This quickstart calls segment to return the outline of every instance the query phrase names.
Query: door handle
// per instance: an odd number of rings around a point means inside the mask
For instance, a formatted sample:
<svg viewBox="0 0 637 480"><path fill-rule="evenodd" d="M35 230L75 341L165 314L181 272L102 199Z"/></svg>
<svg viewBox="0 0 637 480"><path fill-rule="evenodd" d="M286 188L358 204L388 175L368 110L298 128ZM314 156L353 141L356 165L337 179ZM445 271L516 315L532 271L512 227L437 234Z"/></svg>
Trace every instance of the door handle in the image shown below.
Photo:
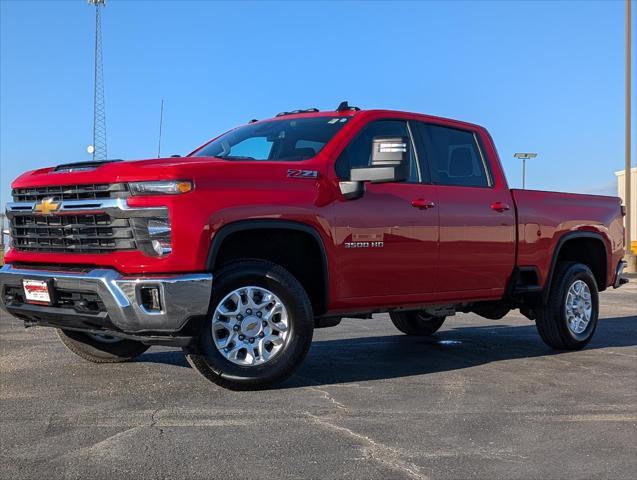
<svg viewBox="0 0 637 480"><path fill-rule="evenodd" d="M501 202L498 201L490 205L490 208L493 210L501 213L502 212L510 210L510 206L508 204Z"/></svg>
<svg viewBox="0 0 637 480"><path fill-rule="evenodd" d="M416 199L414 199L411 203L412 207L424 210L435 207L435 203L432 201L427 200L420 198Z"/></svg>

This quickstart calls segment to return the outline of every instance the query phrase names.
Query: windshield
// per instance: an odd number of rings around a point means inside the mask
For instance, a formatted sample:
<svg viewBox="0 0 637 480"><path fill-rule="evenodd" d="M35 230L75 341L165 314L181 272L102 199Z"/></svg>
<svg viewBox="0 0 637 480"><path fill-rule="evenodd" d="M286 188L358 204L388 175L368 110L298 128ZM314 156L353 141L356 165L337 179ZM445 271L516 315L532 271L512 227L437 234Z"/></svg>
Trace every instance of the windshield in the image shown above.
<svg viewBox="0 0 637 480"><path fill-rule="evenodd" d="M221 136L194 154L194 156L211 156L231 160L284 161L304 160L315 156L324 147L349 119L348 117L312 117L309 118L284 119L251 124L237 128Z"/></svg>

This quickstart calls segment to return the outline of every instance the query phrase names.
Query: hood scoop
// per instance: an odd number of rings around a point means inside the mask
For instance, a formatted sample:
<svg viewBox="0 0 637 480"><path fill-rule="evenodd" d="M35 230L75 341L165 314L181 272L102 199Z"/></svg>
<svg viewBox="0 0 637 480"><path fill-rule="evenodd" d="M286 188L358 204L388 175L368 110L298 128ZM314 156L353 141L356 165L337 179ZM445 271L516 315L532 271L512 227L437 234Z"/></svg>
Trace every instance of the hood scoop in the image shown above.
<svg viewBox="0 0 637 480"><path fill-rule="evenodd" d="M105 164L122 161L121 159L113 159L115 160L92 161L86 161L70 163L62 164L59 165L54 168L51 173L72 172L92 170L97 168Z"/></svg>

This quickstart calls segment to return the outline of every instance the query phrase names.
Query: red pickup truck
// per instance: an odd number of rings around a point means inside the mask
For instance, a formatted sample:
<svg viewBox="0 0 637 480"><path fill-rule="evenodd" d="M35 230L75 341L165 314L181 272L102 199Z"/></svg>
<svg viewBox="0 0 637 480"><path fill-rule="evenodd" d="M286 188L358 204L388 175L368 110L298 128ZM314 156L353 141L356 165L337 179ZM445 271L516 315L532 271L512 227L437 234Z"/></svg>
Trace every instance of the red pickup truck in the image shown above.
<svg viewBox="0 0 637 480"><path fill-rule="evenodd" d="M337 325L342 317L369 318L372 313L387 312L397 329L409 335L431 335L455 312L471 312L495 320L516 308L536 323L542 340L555 349L579 349L590 341L598 320L598 291L623 284L624 228L619 198L509 189L490 133L478 125L420 114L383 110L362 111L343 102L336 111L296 110L232 129L185 156L137 161L82 162L35 170L20 176L12 185L13 202L7 205L12 243L0 273L0 304L26 325L55 326L63 343L80 357L98 363L130 360L154 344L182 347L191 365L211 381L234 390L265 388L287 377L300 364L310 346L314 328Z"/></svg>

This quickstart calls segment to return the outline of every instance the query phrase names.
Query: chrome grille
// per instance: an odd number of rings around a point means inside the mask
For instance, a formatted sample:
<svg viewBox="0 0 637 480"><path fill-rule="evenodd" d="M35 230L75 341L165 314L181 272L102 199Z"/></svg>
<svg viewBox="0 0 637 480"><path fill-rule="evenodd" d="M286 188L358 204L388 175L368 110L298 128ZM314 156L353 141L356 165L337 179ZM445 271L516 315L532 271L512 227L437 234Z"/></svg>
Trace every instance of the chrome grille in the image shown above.
<svg viewBox="0 0 637 480"><path fill-rule="evenodd" d="M56 252L101 253L126 250L133 250L137 248L129 218L112 218L107 214L94 214L50 215L16 215L11 218L11 230L12 244L15 249L21 251Z"/></svg>
<svg viewBox="0 0 637 480"><path fill-rule="evenodd" d="M119 183L113 184L93 184L71 185L34 187L14 188L12 192L14 202L37 202L47 198L52 198L57 201L64 200L76 200L123 197L129 196L126 184Z"/></svg>

